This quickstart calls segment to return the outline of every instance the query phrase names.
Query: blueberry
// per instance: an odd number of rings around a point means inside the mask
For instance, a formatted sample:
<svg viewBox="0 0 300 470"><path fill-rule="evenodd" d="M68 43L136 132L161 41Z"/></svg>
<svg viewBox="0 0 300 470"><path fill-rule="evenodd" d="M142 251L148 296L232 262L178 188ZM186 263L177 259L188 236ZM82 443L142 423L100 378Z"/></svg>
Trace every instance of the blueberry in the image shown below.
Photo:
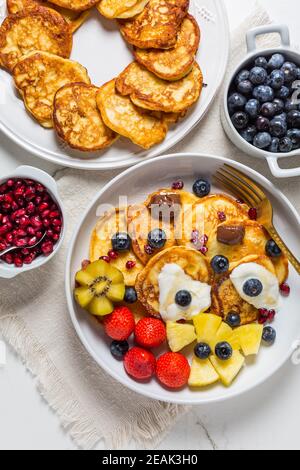
<svg viewBox="0 0 300 470"><path fill-rule="evenodd" d="M280 120L286 124L287 124L287 113L283 112L283 113L277 115L276 118L277 119L279 119Z"/></svg>
<svg viewBox="0 0 300 470"><path fill-rule="evenodd" d="M211 354L211 349L209 345L205 343L199 343L195 346L194 351L195 355L199 358L203 360L208 359Z"/></svg>
<svg viewBox="0 0 300 470"><path fill-rule="evenodd" d="M276 93L276 98L283 99L287 99L290 95L290 89L288 87L284 86L282 86Z"/></svg>
<svg viewBox="0 0 300 470"><path fill-rule="evenodd" d="M190 305L192 301L192 296L190 292L186 290L181 290L177 292L175 296L175 300L176 304L182 307L186 307Z"/></svg>
<svg viewBox="0 0 300 470"><path fill-rule="evenodd" d="M295 110L291 110L287 115L287 122L290 128L296 128L300 129L300 111Z"/></svg>
<svg viewBox="0 0 300 470"><path fill-rule="evenodd" d="M245 81L240 81L237 86L237 88L238 92L244 95L249 95L252 93L253 89L253 84L248 80L243 80Z"/></svg>
<svg viewBox="0 0 300 470"><path fill-rule="evenodd" d="M300 148L300 129L289 129L287 133L287 135L291 140L293 144L293 149L297 149Z"/></svg>
<svg viewBox="0 0 300 470"><path fill-rule="evenodd" d="M231 346L228 342L220 342L222 343L218 343L215 348L215 353L217 357L221 360L228 360L232 357L233 353L233 350Z"/></svg>
<svg viewBox="0 0 300 470"><path fill-rule="evenodd" d="M264 103L261 107L260 112L261 115L267 118L271 118L275 116L276 110L276 106L273 104L275 103L266 102L268 103Z"/></svg>
<svg viewBox="0 0 300 470"><path fill-rule="evenodd" d="M252 143L255 136L257 132L256 126L252 125L248 127L240 132L240 134L247 142Z"/></svg>
<svg viewBox="0 0 300 470"><path fill-rule="evenodd" d="M245 294L246 295L250 297L257 297L261 294L263 290L263 286L260 280L256 279L250 279L245 282L243 287L243 291Z"/></svg>
<svg viewBox="0 0 300 470"><path fill-rule="evenodd" d="M281 68L281 69L284 73L285 81L286 84L289 84L295 80L296 80L297 76L297 68L296 64L289 62L285 62Z"/></svg>
<svg viewBox="0 0 300 470"><path fill-rule="evenodd" d="M279 90L284 85L285 81L285 75L283 71L284 70L273 70L270 76L270 81L269 83L271 87L275 90Z"/></svg>
<svg viewBox="0 0 300 470"><path fill-rule="evenodd" d="M208 195L210 195L209 194L211 190L211 185L209 181L205 179L201 178L197 180L196 180L193 186L193 191L196 196L202 198Z"/></svg>
<svg viewBox="0 0 300 470"><path fill-rule="evenodd" d="M275 109L275 114L277 115L283 112L285 108L285 104L284 101L278 98L275 98L273 101L273 105Z"/></svg>
<svg viewBox="0 0 300 470"><path fill-rule="evenodd" d="M267 255L268 256L272 258L277 258L281 256L282 252L278 245L276 243L273 239L270 239L266 244L265 250Z"/></svg>
<svg viewBox="0 0 300 470"><path fill-rule="evenodd" d="M123 359L123 358L128 351L129 349L129 345L127 341L113 341L110 346L110 350L112 355L117 359Z"/></svg>
<svg viewBox="0 0 300 470"><path fill-rule="evenodd" d="M298 106L294 101L292 98L290 98L286 100L285 105L285 111L288 112L295 110L298 110Z"/></svg>
<svg viewBox="0 0 300 470"><path fill-rule="evenodd" d="M211 261L211 266L215 273L219 274L227 272L229 268L229 260L225 257L221 255L216 255Z"/></svg>
<svg viewBox="0 0 300 470"><path fill-rule="evenodd" d="M267 72L264 68L255 66L255 67L250 70L250 74L249 79L252 83L254 85L260 85L264 84L268 77Z"/></svg>
<svg viewBox="0 0 300 470"><path fill-rule="evenodd" d="M254 98L258 99L261 103L273 101L274 97L274 93L273 89L269 86L263 85L261 85L254 88L253 93Z"/></svg>
<svg viewBox="0 0 300 470"><path fill-rule="evenodd" d="M260 116L259 116L256 122L256 127L259 132L268 132L270 128L270 121L266 117Z"/></svg>
<svg viewBox="0 0 300 470"><path fill-rule="evenodd" d="M234 93L230 95L228 99L228 106L230 114L232 114L237 111L242 110L243 110L247 101L245 97L242 95L238 93Z"/></svg>
<svg viewBox="0 0 300 470"><path fill-rule="evenodd" d="M129 250L131 246L131 240L130 236L126 233L123 233L119 232L112 236L112 247L114 251L120 252L129 251Z"/></svg>
<svg viewBox="0 0 300 470"><path fill-rule="evenodd" d="M249 122L249 118L247 114L244 112L239 111L234 114L231 119L233 124L236 129L241 130L246 128Z"/></svg>
<svg viewBox="0 0 300 470"><path fill-rule="evenodd" d="M293 144L292 140L288 137L287 136L280 139L279 146L279 151L282 153L288 153L292 151L293 149Z"/></svg>
<svg viewBox="0 0 300 470"><path fill-rule="evenodd" d="M267 69L268 65L268 62L266 58L262 56L260 57L258 57L255 61L255 66L265 68L263 69Z"/></svg>
<svg viewBox="0 0 300 470"><path fill-rule="evenodd" d="M259 101L256 99L251 99L246 103L245 108L245 110L247 113L252 119L256 119L258 117L260 105Z"/></svg>
<svg viewBox="0 0 300 470"><path fill-rule="evenodd" d="M254 146L260 149L265 149L270 146L271 142L272 139L270 134L266 132L259 132L255 137L253 143Z"/></svg>
<svg viewBox="0 0 300 470"><path fill-rule="evenodd" d="M276 333L275 329L270 326L266 326L263 330L262 338L264 342L270 345L274 344L276 340Z"/></svg>
<svg viewBox="0 0 300 470"><path fill-rule="evenodd" d="M270 128L270 132L273 137L277 137L280 138L285 136L287 132L287 126L286 122L283 119L276 117L272 120L271 119Z"/></svg>
<svg viewBox="0 0 300 470"><path fill-rule="evenodd" d="M159 228L152 230L148 235L148 243L152 249L159 249L163 248L166 243L167 239L167 236L164 230L163 230Z"/></svg>
<svg viewBox="0 0 300 470"><path fill-rule="evenodd" d="M239 72L236 77L235 80L236 85L237 85L242 81L248 80L250 75L250 72L248 70L244 69Z"/></svg>
<svg viewBox="0 0 300 470"><path fill-rule="evenodd" d="M233 312L229 312L226 318L226 322L230 327L234 328L240 326L241 322L241 318L239 314L235 312L231 311Z"/></svg>
<svg viewBox="0 0 300 470"><path fill-rule="evenodd" d="M275 137L273 137L270 145L268 149L268 151L272 152L273 153L278 153L279 149L279 138Z"/></svg>
<svg viewBox="0 0 300 470"><path fill-rule="evenodd" d="M272 70L279 69L282 67L285 61L285 57L281 54L273 54L268 63L268 68Z"/></svg>
<svg viewBox="0 0 300 470"><path fill-rule="evenodd" d="M132 304L137 302L138 298L137 293L134 287L126 287L125 292L124 301L127 303Z"/></svg>

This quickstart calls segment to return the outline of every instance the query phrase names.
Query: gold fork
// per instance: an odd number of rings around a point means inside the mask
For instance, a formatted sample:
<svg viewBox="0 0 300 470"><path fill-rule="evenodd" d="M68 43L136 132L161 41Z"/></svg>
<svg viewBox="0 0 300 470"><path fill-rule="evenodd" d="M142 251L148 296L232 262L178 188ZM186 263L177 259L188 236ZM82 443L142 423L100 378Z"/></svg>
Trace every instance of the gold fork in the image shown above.
<svg viewBox="0 0 300 470"><path fill-rule="evenodd" d="M216 172L215 179L220 183L237 197L245 202L249 206L257 209L257 222L264 226L272 238L283 252L299 274L300 274L300 264L299 262L289 249L278 233L273 224L273 209L271 203L264 192L260 189L254 181L240 171L227 164L226 164Z"/></svg>

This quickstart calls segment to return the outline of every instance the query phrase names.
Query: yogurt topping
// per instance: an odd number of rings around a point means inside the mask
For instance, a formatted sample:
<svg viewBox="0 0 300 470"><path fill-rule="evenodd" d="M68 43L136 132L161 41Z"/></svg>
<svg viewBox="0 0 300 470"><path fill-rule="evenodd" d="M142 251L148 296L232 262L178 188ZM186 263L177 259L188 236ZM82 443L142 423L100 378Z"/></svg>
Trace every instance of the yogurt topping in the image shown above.
<svg viewBox="0 0 300 470"><path fill-rule="evenodd" d="M158 278L160 295L159 294L160 314L164 321L177 321L182 319L191 320L193 317L206 310L211 306L211 286L207 284L193 279L188 275L184 271L181 267L174 263L166 264L161 271ZM192 297L192 303L187 307L182 307L176 304L175 299L176 293L181 290L186 290L190 292Z"/></svg>
<svg viewBox="0 0 300 470"><path fill-rule="evenodd" d="M241 298L258 309L262 308L273 309L277 309L279 306L279 284L276 276L264 267L256 263L245 263L240 265L232 271L230 278L234 286ZM251 297L245 294L243 288L246 282L251 279L257 279L263 284L263 291L256 297Z"/></svg>

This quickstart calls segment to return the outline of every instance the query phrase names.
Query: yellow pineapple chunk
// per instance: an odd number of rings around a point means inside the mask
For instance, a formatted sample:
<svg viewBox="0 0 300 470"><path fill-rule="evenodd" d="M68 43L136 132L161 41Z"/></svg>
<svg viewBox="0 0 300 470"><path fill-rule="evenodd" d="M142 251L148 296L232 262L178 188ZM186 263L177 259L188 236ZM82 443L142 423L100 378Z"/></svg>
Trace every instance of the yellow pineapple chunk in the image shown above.
<svg viewBox="0 0 300 470"><path fill-rule="evenodd" d="M257 355L259 351L261 343L263 330L263 325L258 324L254 323L253 324L245 325L238 328L234 331L235 337L237 341L240 345L242 351L245 356Z"/></svg>
<svg viewBox="0 0 300 470"><path fill-rule="evenodd" d="M222 318L212 314L208 314L202 313L193 318L194 325L196 330L197 338L197 342L203 342L209 344L213 342L217 332L222 322Z"/></svg>
<svg viewBox="0 0 300 470"><path fill-rule="evenodd" d="M233 355L229 360L225 361L219 359L215 356L211 356L210 360L212 364L219 376L222 382L226 386L230 386L242 368L244 364L245 360L244 356L238 351L233 351Z"/></svg>
<svg viewBox="0 0 300 470"><path fill-rule="evenodd" d="M238 341L233 329L226 323L222 322L215 336L209 345L214 353L216 345L221 342L225 342L229 343L234 350L239 350L240 348Z"/></svg>
<svg viewBox="0 0 300 470"><path fill-rule="evenodd" d="M211 363L209 359L202 360L194 356L192 363L190 375L188 383L190 387L205 387L211 385L215 383L219 380L219 376L214 368Z"/></svg>
<svg viewBox="0 0 300 470"><path fill-rule="evenodd" d="M181 350L196 340L196 336L194 326L189 324L180 324L175 322L167 321L167 338L169 346L172 352L177 352Z"/></svg>

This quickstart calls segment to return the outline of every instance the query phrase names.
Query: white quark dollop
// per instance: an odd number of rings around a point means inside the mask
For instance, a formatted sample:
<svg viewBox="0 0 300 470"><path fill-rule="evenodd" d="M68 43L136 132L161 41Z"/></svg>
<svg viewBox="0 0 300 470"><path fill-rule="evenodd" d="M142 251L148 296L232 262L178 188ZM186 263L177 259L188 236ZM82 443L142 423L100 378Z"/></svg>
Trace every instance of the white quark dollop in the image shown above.
<svg viewBox="0 0 300 470"><path fill-rule="evenodd" d="M235 288L238 292L241 298L250 304L254 305L258 309L262 308L273 309L277 309L279 306L279 284L276 276L264 267L256 263L245 263L240 265L232 271L230 278ZM263 291L258 297L251 297L246 295L243 289L245 282L251 279L257 279L263 284Z"/></svg>
<svg viewBox="0 0 300 470"><path fill-rule="evenodd" d="M211 286L207 284L193 279L185 273L181 267L174 263L170 264L166 264L161 271L158 278L160 294L159 298L160 306L160 314L164 321L176 321L182 319L191 320L193 317L206 310L211 306ZM175 303L175 299L176 293L181 290L186 290L190 292L192 297L192 303L187 307L181 307Z"/></svg>

